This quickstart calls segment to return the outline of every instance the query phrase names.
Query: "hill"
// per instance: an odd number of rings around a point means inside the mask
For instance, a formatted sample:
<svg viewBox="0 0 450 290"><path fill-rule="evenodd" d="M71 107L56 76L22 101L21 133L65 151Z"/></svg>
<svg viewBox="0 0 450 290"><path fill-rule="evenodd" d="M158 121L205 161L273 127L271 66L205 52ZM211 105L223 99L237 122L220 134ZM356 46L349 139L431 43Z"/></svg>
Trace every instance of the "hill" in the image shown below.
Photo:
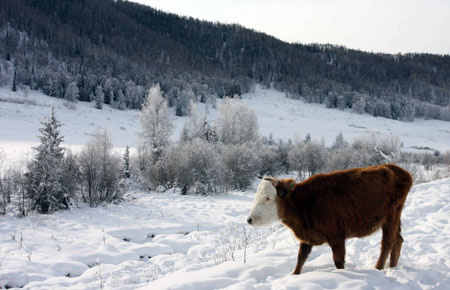
<svg viewBox="0 0 450 290"><path fill-rule="evenodd" d="M402 120L411 120L415 117L431 119L450 120L450 55L415 54L395 55L369 53L331 45L285 43L271 36L236 25L226 25L182 17L130 2L109 0L76 1L64 0L16 0L0 2L0 85L15 89L23 85L42 90L47 95L70 100L90 101L94 99L117 108L139 108L147 88L154 83L160 83L165 94L178 116L186 115L189 100L206 102L210 99L236 95L250 91L255 83L285 91L290 98L302 98L308 102L325 103L328 107L351 108L356 112Z"/></svg>

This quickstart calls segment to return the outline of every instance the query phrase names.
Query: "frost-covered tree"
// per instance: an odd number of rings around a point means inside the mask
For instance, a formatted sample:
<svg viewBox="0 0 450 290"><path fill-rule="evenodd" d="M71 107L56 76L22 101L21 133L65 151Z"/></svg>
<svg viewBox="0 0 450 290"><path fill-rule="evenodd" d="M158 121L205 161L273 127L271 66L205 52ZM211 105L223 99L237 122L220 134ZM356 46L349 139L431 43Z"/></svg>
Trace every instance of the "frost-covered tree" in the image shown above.
<svg viewBox="0 0 450 290"><path fill-rule="evenodd" d="M224 173L225 177L226 183L234 188L243 189L250 185L251 179L257 175L258 171L259 160L255 149L253 144L245 143L246 144L228 145L224 145L221 150L222 150L222 156L224 165L226 169Z"/></svg>
<svg viewBox="0 0 450 290"><path fill-rule="evenodd" d="M348 146L348 142L346 141L345 140L343 135L342 132L337 135L333 144L331 148L331 149L335 150L339 150L340 149Z"/></svg>
<svg viewBox="0 0 450 290"><path fill-rule="evenodd" d="M113 80L112 82L111 78L107 78L105 82L103 87L105 95L104 98L106 100L104 100L106 104L110 104L114 102L114 93Z"/></svg>
<svg viewBox="0 0 450 290"><path fill-rule="evenodd" d="M310 143L311 141L311 134L309 133L308 132L305 136L304 141L302 141L306 144Z"/></svg>
<svg viewBox="0 0 450 290"><path fill-rule="evenodd" d="M288 153L288 158L289 168L294 171L297 171L298 176L301 177L303 176L303 171L305 171L306 164L306 160L304 160L303 150L304 144L301 142L297 142Z"/></svg>
<svg viewBox="0 0 450 290"><path fill-rule="evenodd" d="M140 133L141 141L155 156L160 156L161 152L169 143L169 138L173 128L168 109L166 100L163 97L159 85L156 85L150 88L148 95L143 104L141 112L139 114L139 118L143 131Z"/></svg>
<svg viewBox="0 0 450 290"><path fill-rule="evenodd" d="M193 91L190 87L191 86L187 86L187 88L183 89L178 95L176 101L176 115L179 116L183 116L188 115L191 102L193 102L195 98L195 95Z"/></svg>
<svg viewBox="0 0 450 290"><path fill-rule="evenodd" d="M64 155L61 145L63 138L60 134L61 123L56 120L54 108L52 106L50 114L41 122L42 126L39 130L42 135L39 137L40 141L40 145L34 148L35 153L33 159L28 166L28 170L26 174L26 189L28 197L31 199L31 209L36 210L42 213L49 213L61 209L67 209L69 204L63 184L61 184L61 165Z"/></svg>
<svg viewBox="0 0 450 290"><path fill-rule="evenodd" d="M316 141L312 141L308 143L303 147L303 157L305 164L305 168L309 173L310 176L322 171L324 169L326 161L326 152L324 146L320 143Z"/></svg>
<svg viewBox="0 0 450 290"><path fill-rule="evenodd" d="M280 168L281 172L288 173L290 170L289 153L292 149L294 146L291 141L290 139L286 142L281 141L283 140L279 140L278 145L277 152L277 156L280 163Z"/></svg>
<svg viewBox="0 0 450 290"><path fill-rule="evenodd" d="M127 107L134 109L138 109L141 99L140 95L142 90L144 89L140 86L136 86L136 84L132 81L128 81L125 86L125 93L127 105Z"/></svg>
<svg viewBox="0 0 450 290"><path fill-rule="evenodd" d="M7 210L7 205L15 205L16 212L18 216L23 217L25 216L29 208L28 199L26 195L25 189L25 185L23 169L18 167L10 167L6 168L4 166L0 173L0 214L5 214Z"/></svg>
<svg viewBox="0 0 450 290"><path fill-rule="evenodd" d="M341 95L338 95L337 98L336 103L336 107L341 110L344 110L346 107L347 102L346 101L345 96Z"/></svg>
<svg viewBox="0 0 450 290"><path fill-rule="evenodd" d="M278 153L279 153L276 148L272 148L267 146L263 146L259 149L258 154L260 163L259 166L259 174L260 176L269 175L273 176L282 171L282 165L281 167L282 161Z"/></svg>
<svg viewBox="0 0 450 290"><path fill-rule="evenodd" d="M192 140L198 138L202 139L206 139L207 137L209 126L207 120L206 113L200 118L198 111L197 106L192 100L189 107L189 117L184 124L180 137L181 141L187 141Z"/></svg>
<svg viewBox="0 0 450 290"><path fill-rule="evenodd" d="M16 78L17 80L17 75L16 71L14 71L13 82L12 87L12 91L15 92L17 91L17 87L16 82L17 84Z"/></svg>
<svg viewBox="0 0 450 290"><path fill-rule="evenodd" d="M61 163L61 183L64 189L66 196L71 200L75 199L78 193L80 186L80 171L78 159L78 156L71 151L67 149Z"/></svg>
<svg viewBox="0 0 450 290"><path fill-rule="evenodd" d="M359 95L353 103L352 107L352 111L358 114L363 114L365 109L366 103L364 95Z"/></svg>
<svg viewBox="0 0 450 290"><path fill-rule="evenodd" d="M395 162L399 161L400 151L402 145L398 138L392 135L380 136L373 135L358 138L353 141L351 145L339 148L331 152L327 164L327 169L329 170L344 169L356 167L361 167L381 164L389 162Z"/></svg>
<svg viewBox="0 0 450 290"><path fill-rule="evenodd" d="M225 144L242 144L248 142L254 142L259 139L257 118L254 110L247 106L240 100L227 98L219 105L219 115L216 124L217 133L220 141Z"/></svg>
<svg viewBox="0 0 450 290"><path fill-rule="evenodd" d="M125 97L122 90L119 90L117 96L117 98L116 105L119 110L125 110L126 107L125 102Z"/></svg>
<svg viewBox="0 0 450 290"><path fill-rule="evenodd" d="M129 147L127 144L124 155L123 156L123 177L126 178L130 178L130 156Z"/></svg>
<svg viewBox="0 0 450 290"><path fill-rule="evenodd" d="M178 144L169 145L161 158L150 171L150 178L152 183L157 186L161 185L167 188L175 186L181 189L182 195L188 192L204 194L215 192L223 185L224 175L224 170L222 161L216 145L201 139L197 138L196 139Z"/></svg>
<svg viewBox="0 0 450 290"><path fill-rule="evenodd" d="M355 151L352 147L342 147L342 148L332 151L327 161L327 170L329 171L347 169L356 167L360 167L358 162L363 160L360 155L355 153L359 153L359 151Z"/></svg>
<svg viewBox="0 0 450 290"><path fill-rule="evenodd" d="M10 201L10 196L11 196L10 192L7 187L8 183L5 177L4 176L3 169L3 165L5 157L5 155L2 149L0 147L0 199L0 214L4 215L6 212L6 206Z"/></svg>
<svg viewBox="0 0 450 290"><path fill-rule="evenodd" d="M66 90L64 98L69 101L75 103L76 103L78 98L79 98L79 90L76 82L74 81L70 83L69 84Z"/></svg>
<svg viewBox="0 0 450 290"><path fill-rule="evenodd" d="M289 153L289 160L290 168L298 172L298 176L301 178L305 177L305 173L309 173L309 176L317 173L323 170L325 166L326 158L326 152L323 144L313 140L311 140L305 143L298 142L292 149Z"/></svg>
<svg viewBox="0 0 450 290"><path fill-rule="evenodd" d="M102 108L104 101L104 95L103 88L101 86L97 86L95 92L94 101L95 99L95 107L98 109L102 109Z"/></svg>
<svg viewBox="0 0 450 290"><path fill-rule="evenodd" d="M374 151L378 154L378 158L376 159L378 163L396 162L399 158L401 149L403 145L397 135L384 135L380 137L372 136L375 145L373 145Z"/></svg>
<svg viewBox="0 0 450 290"><path fill-rule="evenodd" d="M84 201L89 203L92 208L102 202L111 202L121 197L121 193L119 182L122 175L121 171L119 158L115 157L112 151L113 147L107 130L105 129L96 133L81 152L80 157L80 170L82 185L82 189L81 193Z"/></svg>

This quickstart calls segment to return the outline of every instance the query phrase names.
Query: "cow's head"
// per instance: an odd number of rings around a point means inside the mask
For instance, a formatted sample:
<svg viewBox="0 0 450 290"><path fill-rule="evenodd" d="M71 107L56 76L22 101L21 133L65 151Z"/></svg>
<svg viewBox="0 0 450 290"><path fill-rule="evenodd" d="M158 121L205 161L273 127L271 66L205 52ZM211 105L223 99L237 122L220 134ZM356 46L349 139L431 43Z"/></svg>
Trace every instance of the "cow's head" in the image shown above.
<svg viewBox="0 0 450 290"><path fill-rule="evenodd" d="M265 177L258 186L254 202L253 207L247 219L248 223L254 226L262 226L270 224L279 220L277 202L277 198L286 198L293 190L296 182L292 179L285 179L281 180L271 177Z"/></svg>

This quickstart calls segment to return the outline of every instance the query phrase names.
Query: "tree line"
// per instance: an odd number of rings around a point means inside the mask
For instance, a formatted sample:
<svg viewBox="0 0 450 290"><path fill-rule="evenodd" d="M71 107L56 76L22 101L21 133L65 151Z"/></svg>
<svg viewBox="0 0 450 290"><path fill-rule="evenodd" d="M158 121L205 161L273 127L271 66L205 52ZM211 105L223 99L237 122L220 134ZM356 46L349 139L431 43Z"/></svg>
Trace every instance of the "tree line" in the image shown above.
<svg viewBox="0 0 450 290"><path fill-rule="evenodd" d="M16 90L23 86L42 90L45 94L70 101L92 101L99 110L105 103L119 109L139 109L150 86L156 83L160 84L170 107L174 107L178 116L188 115L190 101L206 102L210 99L239 95L248 91L255 83L282 90L291 98L302 98L309 102L322 103L331 108L350 109L355 112L402 120L418 118L450 120L450 55L402 54L395 55L364 52L331 45L286 43L268 35L236 25L225 25L179 16L127 1L101 0L86 1L54 0L17 0L0 2L0 85Z"/></svg>

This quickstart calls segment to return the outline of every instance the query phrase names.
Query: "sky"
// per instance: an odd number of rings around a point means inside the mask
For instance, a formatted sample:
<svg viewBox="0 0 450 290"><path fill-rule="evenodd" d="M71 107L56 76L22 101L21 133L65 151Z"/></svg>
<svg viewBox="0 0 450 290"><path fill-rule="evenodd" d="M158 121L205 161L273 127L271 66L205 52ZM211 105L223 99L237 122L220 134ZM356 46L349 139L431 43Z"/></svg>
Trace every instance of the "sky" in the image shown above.
<svg viewBox="0 0 450 290"><path fill-rule="evenodd" d="M267 33L287 42L312 43L343 45L350 48L372 52L397 53L422 52L442 54L450 54L450 0L132 0L164 11L184 16L191 16L198 19L224 23L236 23L248 28Z"/></svg>

